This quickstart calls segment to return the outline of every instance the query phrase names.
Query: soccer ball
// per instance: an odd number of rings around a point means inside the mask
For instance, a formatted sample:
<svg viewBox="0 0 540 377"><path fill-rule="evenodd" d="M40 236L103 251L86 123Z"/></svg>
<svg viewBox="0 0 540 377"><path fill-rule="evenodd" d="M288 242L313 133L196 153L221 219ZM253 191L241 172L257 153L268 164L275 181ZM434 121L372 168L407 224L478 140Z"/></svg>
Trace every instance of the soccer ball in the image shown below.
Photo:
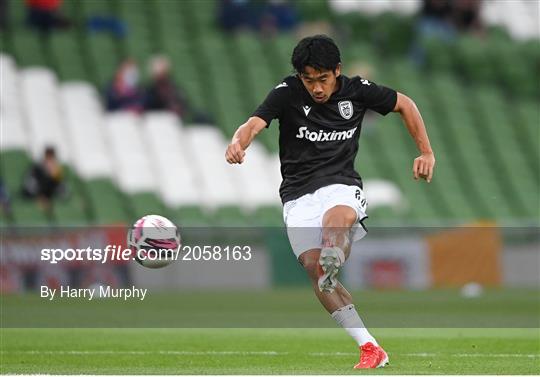
<svg viewBox="0 0 540 377"><path fill-rule="evenodd" d="M178 228L168 219L162 216L156 215L146 215L135 222L133 226L128 232L127 239L127 243L132 251L134 259L140 264L145 267L152 268L160 268L166 266L176 259L181 245L181 240Z"/></svg>

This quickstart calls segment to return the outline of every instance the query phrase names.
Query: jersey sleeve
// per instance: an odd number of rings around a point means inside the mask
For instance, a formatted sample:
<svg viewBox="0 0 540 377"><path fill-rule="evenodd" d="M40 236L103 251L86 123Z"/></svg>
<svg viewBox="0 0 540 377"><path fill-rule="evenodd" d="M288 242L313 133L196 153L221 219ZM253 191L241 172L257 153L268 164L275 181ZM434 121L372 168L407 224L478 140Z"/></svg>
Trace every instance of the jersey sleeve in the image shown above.
<svg viewBox="0 0 540 377"><path fill-rule="evenodd" d="M272 120L280 117L283 111L288 100L289 94L289 89L287 83L281 83L271 90L263 102L255 111L251 116L256 116L263 119L267 123L266 127L270 127L269 126Z"/></svg>
<svg viewBox="0 0 540 377"><path fill-rule="evenodd" d="M397 92L392 89L361 78L358 85L358 96L360 101L363 102L366 107L379 113L383 116L394 110L397 100Z"/></svg>

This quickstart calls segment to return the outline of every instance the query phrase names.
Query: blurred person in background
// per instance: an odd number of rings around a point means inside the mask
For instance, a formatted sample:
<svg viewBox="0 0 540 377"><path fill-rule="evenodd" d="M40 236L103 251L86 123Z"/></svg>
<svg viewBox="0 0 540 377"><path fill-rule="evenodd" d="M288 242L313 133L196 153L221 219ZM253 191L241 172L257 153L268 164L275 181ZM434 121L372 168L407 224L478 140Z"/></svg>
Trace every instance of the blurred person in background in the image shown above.
<svg viewBox="0 0 540 377"><path fill-rule="evenodd" d="M425 42L431 40L436 40L448 43L455 39L456 32L451 20L451 4L449 0L424 0L420 12L418 19L415 26L415 38L410 48L410 59L419 67L424 67L426 60Z"/></svg>
<svg viewBox="0 0 540 377"><path fill-rule="evenodd" d="M192 108L181 88L175 82L171 73L171 67L169 59L164 56L156 56L150 59L149 64L150 81L145 92L144 107L146 111L163 110L167 110L175 113L183 119L197 123L212 123L208 116Z"/></svg>
<svg viewBox="0 0 540 377"><path fill-rule="evenodd" d="M7 188L2 177L0 177L0 207L2 211L2 212L6 219L11 220L13 217L12 209L11 204L11 199Z"/></svg>
<svg viewBox="0 0 540 377"><path fill-rule="evenodd" d="M417 33L422 37L426 37L435 38L443 40L452 40L455 36L455 29L452 20L452 3L448 0L424 0L423 3L417 27Z"/></svg>
<svg viewBox="0 0 540 377"><path fill-rule="evenodd" d="M217 21L219 25L224 31L233 32L246 29L251 30L258 31L264 34L273 34L279 31L290 31L296 28L299 22L299 15L294 6L289 0L270 0L262 1L240 0L221 0L218 5Z"/></svg>
<svg viewBox="0 0 540 377"><path fill-rule="evenodd" d="M416 37L411 47L410 54L414 63L421 67L425 64L426 56L424 45L426 41L435 40L441 43L452 43L457 37L459 33L471 33L480 34L483 30L479 14L482 2L481 0L424 0L416 26Z"/></svg>
<svg viewBox="0 0 540 377"><path fill-rule="evenodd" d="M273 34L279 31L283 31L285 32L294 30L297 26L299 22L299 15L294 6L288 0L268 0L262 12L260 24L260 30L265 34Z"/></svg>
<svg viewBox="0 0 540 377"><path fill-rule="evenodd" d="M62 4L62 0L26 0L27 14L27 21L28 25L36 29L46 36L49 33L54 29L63 29L71 26L71 21L62 14L60 10Z"/></svg>
<svg viewBox="0 0 540 377"><path fill-rule="evenodd" d="M37 200L39 205L49 213L51 209L51 203L54 198L59 198L67 196L67 188L65 182L63 169L57 157L54 147L49 146L45 148L43 159L40 162L33 164L23 179L22 186L22 193L25 198Z"/></svg>
<svg viewBox="0 0 540 377"><path fill-rule="evenodd" d="M453 26L460 32L465 32L479 34L483 33L483 25L480 18L480 9L482 5L482 0L456 0L452 2L452 7L451 18Z"/></svg>
<svg viewBox="0 0 540 377"><path fill-rule="evenodd" d="M257 21L257 13L249 0L219 0L218 7L217 20L218 24L224 31L231 32L243 29L256 29Z"/></svg>
<svg viewBox="0 0 540 377"><path fill-rule="evenodd" d="M105 95L106 109L109 111L115 111L119 110L132 111L138 113L142 112L144 108L144 92L139 85L139 80L140 76L138 67L136 63L133 59L128 59L121 63L115 74L114 78L105 91Z"/></svg>
<svg viewBox="0 0 540 377"><path fill-rule="evenodd" d="M9 25L8 14L8 0L0 0L0 31L4 31L8 29Z"/></svg>

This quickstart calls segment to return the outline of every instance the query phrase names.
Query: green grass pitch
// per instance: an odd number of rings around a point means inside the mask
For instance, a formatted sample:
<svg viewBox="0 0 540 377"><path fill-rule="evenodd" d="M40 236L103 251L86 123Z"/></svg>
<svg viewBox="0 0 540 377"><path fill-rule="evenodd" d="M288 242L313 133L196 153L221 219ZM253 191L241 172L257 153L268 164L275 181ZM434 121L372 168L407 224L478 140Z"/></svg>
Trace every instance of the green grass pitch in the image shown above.
<svg viewBox="0 0 540 377"><path fill-rule="evenodd" d="M36 302L35 297L2 296L2 325L0 341L0 373L5 374L216 374L540 374L540 331L538 327L538 291L511 291L489 292L477 300L460 299L458 294L447 293L444 297L437 291L415 292L364 292L354 294L367 302L360 310L369 326L385 313L396 312L396 318L425 314L450 319L457 314L470 314L471 319L482 317L489 323L497 323L500 316L525 323L529 328L457 328L450 326L443 328L401 328L375 327L372 332L390 355L390 365L382 370L356 371L351 368L358 361L358 352L355 344L342 329L335 328L308 290L287 291L266 293L221 293L219 302L213 295L175 294L154 295L143 309L146 316L161 310L167 314L157 318L166 321L175 313L189 325L196 325L196 312L204 313L205 318L231 316L241 312L261 323L250 323L249 328L10 328L15 321L16 313L40 317L55 314ZM59 303L57 309L89 318L93 315L126 315L126 312L108 311L106 302L94 303L95 307L67 300ZM294 323L299 324L302 318L314 326L307 328L284 328L279 321L279 313L295 317ZM378 323L391 323L395 317L390 317ZM289 307L289 312L284 313L282 307Z"/></svg>
<svg viewBox="0 0 540 377"><path fill-rule="evenodd" d="M356 371L351 369L358 357L355 346L345 333L339 330L288 329L25 329L5 329L2 334L1 373L106 374L363 374L367 373L384 374L539 374L540 362L538 333L527 329L460 329L382 329L373 331L389 353L391 364L382 370Z"/></svg>

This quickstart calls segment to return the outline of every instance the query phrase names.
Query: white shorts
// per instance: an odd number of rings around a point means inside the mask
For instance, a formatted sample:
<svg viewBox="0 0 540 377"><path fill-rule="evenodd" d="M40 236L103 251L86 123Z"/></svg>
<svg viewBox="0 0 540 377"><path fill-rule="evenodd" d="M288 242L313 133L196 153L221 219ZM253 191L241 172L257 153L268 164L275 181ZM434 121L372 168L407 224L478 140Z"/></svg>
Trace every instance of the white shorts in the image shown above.
<svg viewBox="0 0 540 377"><path fill-rule="evenodd" d="M344 205L353 208L357 214L357 221L353 226L351 230L351 243L360 240L368 233L362 223L366 216L367 203L363 191L357 186L341 184L333 184L321 188L310 194L304 195L297 199L286 202L283 207L283 216L291 246L297 258L303 253L309 250L322 248L322 222L324 214L330 209L338 205Z"/></svg>

